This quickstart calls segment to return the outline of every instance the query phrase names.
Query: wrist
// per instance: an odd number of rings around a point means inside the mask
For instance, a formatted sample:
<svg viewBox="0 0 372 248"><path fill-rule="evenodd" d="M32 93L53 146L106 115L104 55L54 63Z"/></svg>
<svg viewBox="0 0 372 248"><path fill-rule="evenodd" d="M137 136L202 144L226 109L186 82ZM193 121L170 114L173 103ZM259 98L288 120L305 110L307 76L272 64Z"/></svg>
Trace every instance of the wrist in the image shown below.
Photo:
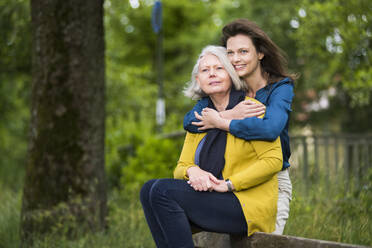
<svg viewBox="0 0 372 248"><path fill-rule="evenodd" d="M227 118L228 114L228 111L230 110L226 110L219 112L219 116L222 118Z"/></svg>
<svg viewBox="0 0 372 248"><path fill-rule="evenodd" d="M225 110L220 112L219 113L220 117L224 119L231 119L229 120L233 119L232 116L232 110Z"/></svg>
<svg viewBox="0 0 372 248"><path fill-rule="evenodd" d="M223 119L225 118L220 118L217 123L217 128L222 130L229 131L229 128L231 120Z"/></svg>
<svg viewBox="0 0 372 248"><path fill-rule="evenodd" d="M187 167L186 173L188 177L190 177L190 173L198 167L199 166L194 165L196 166L192 166L188 168Z"/></svg>
<svg viewBox="0 0 372 248"><path fill-rule="evenodd" d="M231 181L228 179L225 180L227 186L228 192L233 192L235 190L233 185Z"/></svg>

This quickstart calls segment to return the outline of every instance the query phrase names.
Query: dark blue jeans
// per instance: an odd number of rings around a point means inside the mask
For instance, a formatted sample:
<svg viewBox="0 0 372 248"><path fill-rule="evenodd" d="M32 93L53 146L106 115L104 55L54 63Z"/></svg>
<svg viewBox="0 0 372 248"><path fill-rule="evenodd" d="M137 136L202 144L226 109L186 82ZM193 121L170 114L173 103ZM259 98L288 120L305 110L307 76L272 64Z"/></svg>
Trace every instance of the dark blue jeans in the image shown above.
<svg viewBox="0 0 372 248"><path fill-rule="evenodd" d="M236 234L247 234L247 226L241 206L239 201L233 193L228 192L224 193L212 192L199 192L194 190L185 180L169 179L154 179L145 183L141 190L140 197L146 219L154 239L157 246L162 248L171 247L179 248L194 247L190 223L207 231Z"/></svg>

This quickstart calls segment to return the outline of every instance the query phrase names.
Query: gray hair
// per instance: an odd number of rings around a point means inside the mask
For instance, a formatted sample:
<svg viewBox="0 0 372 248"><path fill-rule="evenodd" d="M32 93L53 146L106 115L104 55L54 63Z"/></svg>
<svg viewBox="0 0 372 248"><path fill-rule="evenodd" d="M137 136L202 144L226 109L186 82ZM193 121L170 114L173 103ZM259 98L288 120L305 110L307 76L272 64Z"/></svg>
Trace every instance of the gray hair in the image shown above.
<svg viewBox="0 0 372 248"><path fill-rule="evenodd" d="M197 61L193 68L191 76L191 80L183 91L185 96L189 97L195 100L199 99L203 97L207 96L201 89L197 83L196 76L198 75L200 62L203 57L208 54L214 55L217 57L228 73L236 90L248 90L245 82L239 78L239 77L227 56L226 48L219 46L209 45L204 48L199 56Z"/></svg>

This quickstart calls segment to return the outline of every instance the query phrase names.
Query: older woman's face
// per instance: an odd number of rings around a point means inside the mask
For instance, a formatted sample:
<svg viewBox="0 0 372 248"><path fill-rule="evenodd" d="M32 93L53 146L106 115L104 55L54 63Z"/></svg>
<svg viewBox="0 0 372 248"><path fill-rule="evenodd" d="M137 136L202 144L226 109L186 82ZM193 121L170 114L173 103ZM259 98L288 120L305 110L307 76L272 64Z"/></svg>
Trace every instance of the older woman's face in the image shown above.
<svg viewBox="0 0 372 248"><path fill-rule="evenodd" d="M229 75L220 61L216 56L211 54L206 54L200 61L198 74L196 77L198 83L201 89L208 95L218 94L222 93L226 93L230 90L232 83Z"/></svg>

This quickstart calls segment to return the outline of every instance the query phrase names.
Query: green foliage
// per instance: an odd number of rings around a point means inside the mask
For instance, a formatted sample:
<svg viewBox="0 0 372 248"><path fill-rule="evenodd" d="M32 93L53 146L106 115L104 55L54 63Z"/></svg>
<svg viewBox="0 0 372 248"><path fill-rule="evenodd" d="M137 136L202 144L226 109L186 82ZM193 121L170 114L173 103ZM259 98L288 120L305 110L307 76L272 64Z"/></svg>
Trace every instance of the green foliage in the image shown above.
<svg viewBox="0 0 372 248"><path fill-rule="evenodd" d="M107 86L107 100L106 109L107 113L106 120L106 149L105 153L106 159L106 166L109 182L111 186L119 186L119 182L121 174L121 168L126 164L129 157L134 155L135 148L142 143L145 138L154 133L155 127L155 110L154 108L156 99L152 96L156 95L156 87L152 85L148 85L146 81L139 76L149 70L146 68L137 68L133 67L129 68L125 71L121 71L118 65L108 62L107 68L113 71L108 75Z"/></svg>
<svg viewBox="0 0 372 248"><path fill-rule="evenodd" d="M0 38L0 69L1 75L15 75L21 73L29 73L31 62L30 58L31 52L31 41L30 16L29 1L23 0L10 1L2 0L0 2L0 29L2 30L2 34Z"/></svg>
<svg viewBox="0 0 372 248"><path fill-rule="evenodd" d="M163 5L164 69L164 84L167 116L175 114L180 117L180 113L186 112L185 101L190 107L190 101L186 102L182 95L182 90L189 78L193 64L198 54L202 47L212 42L210 36L214 37L217 30L215 26L209 18L214 8L208 8L209 4L202 1L191 1L185 0L177 1L168 0L162 1ZM118 0L110 0L105 2L105 8L106 14L105 18L107 51L106 49L107 61L120 66L120 70L124 73L134 67L139 68L146 68L151 69L144 73L138 76L146 82L147 87L157 87L155 67L155 58L156 36L152 31L151 22L151 14L152 4L148 1L139 1L139 8L132 8L129 3L124 4ZM107 73L110 81L112 67L108 62ZM115 78L123 83L131 78ZM137 83L137 79L130 81L132 84ZM155 99L157 92L152 97ZM155 105L153 105L153 111L155 111Z"/></svg>
<svg viewBox="0 0 372 248"><path fill-rule="evenodd" d="M122 180L122 185L126 188L132 189L137 188L143 185L143 183L150 179L157 178L172 178L173 176L172 172L176 165L178 160L181 149L181 143L174 140L168 139L160 139L155 137L151 137L144 141L143 145L139 146L136 151L135 156L129 158L128 165L124 167L122 171L123 175Z"/></svg>
<svg viewBox="0 0 372 248"><path fill-rule="evenodd" d="M300 24L295 36L301 48L298 53L310 66L306 67L310 74L307 79L309 83L326 85L327 86L341 83L346 89L357 88L362 91L371 89L372 81L359 81L360 75L360 71L366 71L370 70L372 56L370 49L372 38L371 32L372 6L371 2L367 0L350 1L338 0L330 1L303 1L299 8L303 16L298 18Z"/></svg>
<svg viewBox="0 0 372 248"><path fill-rule="evenodd" d="M0 39L0 158L0 181L15 188L19 188L22 184L23 167L25 163L25 159L27 147L27 136L29 116L28 102L30 87L31 55L31 37L29 7L29 1L19 0L17 1L0 1L0 27L2 31Z"/></svg>
<svg viewBox="0 0 372 248"><path fill-rule="evenodd" d="M323 121L330 115L340 123L341 128L347 132L355 132L372 131L369 126L363 124L368 121L365 117L371 114L370 107L372 103L371 95L372 91L371 68L372 55L371 51L372 37L371 31L372 9L372 2L367 0L347 1L343 0L321 1L315 1L303 0L298 6L298 17L293 17L298 23L297 31L291 36L297 41L298 47L297 52L299 61L304 65L302 70L303 80L307 87L318 90L332 88L336 90L336 95L332 97L329 109L311 116L312 124L320 124L329 125Z"/></svg>

